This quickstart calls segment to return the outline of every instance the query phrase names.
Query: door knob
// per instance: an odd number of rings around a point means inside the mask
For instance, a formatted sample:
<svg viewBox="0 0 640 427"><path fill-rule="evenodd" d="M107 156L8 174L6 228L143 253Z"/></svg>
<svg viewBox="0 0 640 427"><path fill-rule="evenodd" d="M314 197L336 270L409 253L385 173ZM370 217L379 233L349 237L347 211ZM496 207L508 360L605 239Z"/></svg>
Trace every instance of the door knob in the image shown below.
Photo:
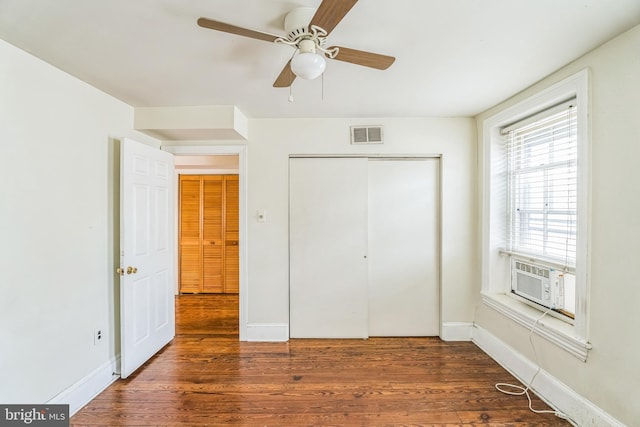
<svg viewBox="0 0 640 427"><path fill-rule="evenodd" d="M125 270L123 268L119 267L116 269L116 273L120 275L120 276L124 276Z"/></svg>
<svg viewBox="0 0 640 427"><path fill-rule="evenodd" d="M137 268L129 266L128 268L127 266L127 271L126 269L127 274L136 274L137 272Z"/></svg>

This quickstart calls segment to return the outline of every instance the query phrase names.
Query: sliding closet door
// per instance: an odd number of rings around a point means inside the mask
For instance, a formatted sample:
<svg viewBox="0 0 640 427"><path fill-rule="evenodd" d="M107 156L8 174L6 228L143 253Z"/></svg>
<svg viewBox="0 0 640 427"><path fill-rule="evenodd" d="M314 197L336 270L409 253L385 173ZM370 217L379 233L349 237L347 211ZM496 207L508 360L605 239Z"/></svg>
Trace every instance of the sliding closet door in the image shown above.
<svg viewBox="0 0 640 427"><path fill-rule="evenodd" d="M290 337L295 338L364 338L368 336L367 281L367 160L363 158L291 158L290 163Z"/></svg>
<svg viewBox="0 0 640 427"><path fill-rule="evenodd" d="M368 252L369 282L368 298L369 312L369 336L439 336L439 294L438 227L439 175L437 159L370 159L369 164L369 248Z"/></svg>

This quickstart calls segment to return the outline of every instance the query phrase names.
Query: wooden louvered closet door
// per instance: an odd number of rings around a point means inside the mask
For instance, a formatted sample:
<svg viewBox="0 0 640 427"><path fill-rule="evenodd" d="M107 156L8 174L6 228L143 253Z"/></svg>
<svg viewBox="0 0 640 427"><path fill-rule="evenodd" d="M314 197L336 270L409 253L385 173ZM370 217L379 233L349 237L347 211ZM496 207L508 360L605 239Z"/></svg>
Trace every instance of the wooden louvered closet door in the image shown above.
<svg viewBox="0 0 640 427"><path fill-rule="evenodd" d="M235 293L239 292L238 221L238 175L180 175L180 232L179 236L180 246L180 293Z"/></svg>
<svg viewBox="0 0 640 427"><path fill-rule="evenodd" d="M201 194L202 180L196 176L180 176L179 189L179 196L180 200L179 207L179 268L180 292L193 293L202 291L202 279L201 268L202 264L201 243Z"/></svg>
<svg viewBox="0 0 640 427"><path fill-rule="evenodd" d="M238 175L234 176L225 176L225 252L224 275L224 285L225 293L239 293L239 194Z"/></svg>
<svg viewBox="0 0 640 427"><path fill-rule="evenodd" d="M202 270L202 287L201 292L210 293L224 293L223 272L224 254L223 247L224 238L223 203L223 176L202 176L202 188L202 252L203 257Z"/></svg>

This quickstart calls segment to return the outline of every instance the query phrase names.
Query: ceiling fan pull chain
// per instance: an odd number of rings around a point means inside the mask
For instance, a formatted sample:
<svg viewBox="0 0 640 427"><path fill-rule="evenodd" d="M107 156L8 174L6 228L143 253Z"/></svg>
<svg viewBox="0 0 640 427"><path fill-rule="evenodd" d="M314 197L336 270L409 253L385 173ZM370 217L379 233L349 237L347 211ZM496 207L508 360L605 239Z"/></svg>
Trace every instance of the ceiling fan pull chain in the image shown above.
<svg viewBox="0 0 640 427"><path fill-rule="evenodd" d="M293 73L291 69L291 67L289 67L289 71L291 84L289 86L290 91L288 101L289 103L293 103L294 102L293 93L292 95L293 81Z"/></svg>
<svg viewBox="0 0 640 427"><path fill-rule="evenodd" d="M289 61L288 72L289 70L289 83L290 81L289 87L290 91L288 101L289 103L293 103L294 101L292 90L294 78L293 71L291 68L290 63L293 58L296 54L295 50Z"/></svg>

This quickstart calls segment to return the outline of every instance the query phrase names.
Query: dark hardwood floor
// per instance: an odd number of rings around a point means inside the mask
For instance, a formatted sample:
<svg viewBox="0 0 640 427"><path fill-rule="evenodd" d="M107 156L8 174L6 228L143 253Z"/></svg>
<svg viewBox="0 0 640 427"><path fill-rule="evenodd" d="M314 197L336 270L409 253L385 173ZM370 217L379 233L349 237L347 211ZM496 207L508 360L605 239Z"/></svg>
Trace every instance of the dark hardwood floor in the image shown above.
<svg viewBox="0 0 640 427"><path fill-rule="evenodd" d="M373 338L366 340L335 340L299 339L284 343L251 343L238 341L238 296L183 295L176 298L176 338L128 379L117 381L71 418L72 426L98 425L105 426L198 426L235 425L258 426L342 426L421 425L460 426L484 425L499 426L560 426L569 424L550 414L534 414L528 410L526 397L501 395L493 386L498 382L518 382L471 342L443 342L436 338ZM534 408L548 408L534 396Z"/></svg>

